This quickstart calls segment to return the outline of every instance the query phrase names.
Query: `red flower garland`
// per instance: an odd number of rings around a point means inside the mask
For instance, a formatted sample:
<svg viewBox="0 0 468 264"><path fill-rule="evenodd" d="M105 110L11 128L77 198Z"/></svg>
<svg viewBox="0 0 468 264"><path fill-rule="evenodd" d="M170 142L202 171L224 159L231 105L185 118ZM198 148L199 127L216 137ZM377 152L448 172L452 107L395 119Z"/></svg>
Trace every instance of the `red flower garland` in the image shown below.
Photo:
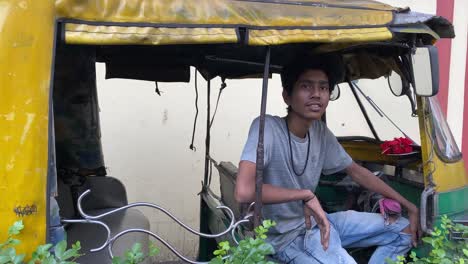
<svg viewBox="0 0 468 264"><path fill-rule="evenodd" d="M394 140L388 141L386 141L380 145L382 152L382 154L402 154L409 153L413 151L413 141L405 137L401 137L399 138L394 138Z"/></svg>

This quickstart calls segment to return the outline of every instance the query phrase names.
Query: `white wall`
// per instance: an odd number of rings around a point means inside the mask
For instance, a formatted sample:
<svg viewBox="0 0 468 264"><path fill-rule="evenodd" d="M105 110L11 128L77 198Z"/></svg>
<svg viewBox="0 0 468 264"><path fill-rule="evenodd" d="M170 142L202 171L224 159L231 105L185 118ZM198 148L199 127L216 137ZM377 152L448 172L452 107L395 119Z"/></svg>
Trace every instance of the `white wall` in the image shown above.
<svg viewBox="0 0 468 264"><path fill-rule="evenodd" d="M101 110L102 138L105 161L110 175L119 178L126 185L130 202L143 201L155 203L168 209L184 222L198 230L199 198L196 194L200 191L204 168L204 141L206 122L206 83L199 77L199 114L195 145L198 151L194 152L189 149L195 112L194 102L195 96L192 70L192 82L187 84L160 83L161 97L154 93L155 84L150 82L116 79L104 80L105 66L98 63L97 68L99 101ZM228 81L228 85L223 93L217 115L212 130L212 157L218 160L228 160L237 164L251 121L259 114L260 104L261 80L244 80L242 81ZM151 220L151 230L165 238L188 256L196 257L198 237L186 232L166 216L153 210L141 209ZM270 82L267 113L281 115L285 115L285 106L282 101L280 82L277 75ZM348 110L345 121L330 125L339 134L370 133L368 129L359 122L353 122L349 115L355 110ZM411 6L414 11L434 13L436 0L412 1L394 1L388 0L383 2L401 6ZM387 84L383 81L369 85L364 82L360 84L383 108L392 109L392 103L377 99L380 89L375 89ZM219 86L219 79L212 83L212 110L216 99ZM402 121L402 128L412 134L418 134L411 127L411 117L406 121ZM162 250L158 260L177 259L161 246ZM338 102L331 102L329 111L340 117L337 106ZM386 121L382 121L384 133L394 129ZM213 174L213 190L218 191L217 175ZM340 100L342 104L352 109L353 103ZM403 110L406 116L410 105L408 104ZM389 132L386 137L394 136L394 132ZM394 112L391 118L400 118ZM350 93L344 90L343 98ZM388 87L383 88L389 94ZM396 100L406 100L401 97Z"/></svg>
<svg viewBox="0 0 468 264"><path fill-rule="evenodd" d="M454 17L453 22L455 29L456 38L452 40L451 57L451 69L449 77L449 88L448 99L447 120L452 131L454 137L461 150L462 145L462 141L464 117L464 101L466 65L466 58L468 34L468 1L464 0L454 0Z"/></svg>
<svg viewBox="0 0 468 264"><path fill-rule="evenodd" d="M130 202L143 201L155 203L170 210L185 223L197 229L199 224L199 198L197 194L201 189L204 170L204 142L206 123L206 83L199 75L199 113L195 145L198 151L194 152L189 149L195 112L195 95L192 69L192 82L185 84L160 83L161 97L155 94L155 83L140 81L116 79L104 80L105 68L103 64L97 64L99 102L101 112L102 138L105 162L110 175L118 178L126 184ZM259 114L260 106L261 80L232 81L228 80L227 85L223 92L218 110L212 129L212 157L218 160L232 161L237 165L242 148L252 120ZM198 238L182 229L166 216L153 210L142 209L150 219L152 230L166 239L187 255L194 257L197 252ZM281 97L281 89L276 75L269 88L268 113L281 115L285 112ZM212 110L213 112L220 85L219 79L212 83ZM176 259L171 253L163 249L158 259L163 260ZM216 173L212 185L215 191L219 190Z"/></svg>
<svg viewBox="0 0 468 264"><path fill-rule="evenodd" d="M402 7L410 7L411 10L417 12L427 13L432 14L436 14L436 12L437 0L421 0L417 1L413 0L379 0L379 2L385 3L393 6Z"/></svg>

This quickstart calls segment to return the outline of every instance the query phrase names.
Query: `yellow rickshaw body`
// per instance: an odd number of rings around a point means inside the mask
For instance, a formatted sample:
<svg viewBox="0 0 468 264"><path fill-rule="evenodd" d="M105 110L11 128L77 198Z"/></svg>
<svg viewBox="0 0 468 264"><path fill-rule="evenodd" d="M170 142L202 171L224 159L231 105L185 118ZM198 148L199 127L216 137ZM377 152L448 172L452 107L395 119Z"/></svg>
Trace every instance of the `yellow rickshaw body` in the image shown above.
<svg viewBox="0 0 468 264"><path fill-rule="evenodd" d="M301 1L304 5L297 5L284 0L279 3L256 1L201 0L196 1L178 0L62 0L50 1L25 0L21 1L2 1L0 5L0 186L0 242L6 238L5 230L16 220L22 219L27 227L19 238L23 241L19 250L31 253L38 244L46 243L49 192L48 177L50 169L50 151L51 79L53 71L55 35L66 44L93 45L156 45L229 44L238 43L250 46L270 46L299 43L319 43L323 45L318 50L339 50L353 45L391 41L394 33L390 26L394 21L396 12L401 10L388 5L368 0L352 0L348 1L330 0ZM439 192L449 192L456 189L466 190L467 178L462 160L455 163L445 163L435 156L434 161L438 168L432 176ZM423 162L429 158L430 146L424 127L428 125L420 113ZM347 148L353 156L359 156L364 159L384 161L385 157L369 156L369 151L363 148L357 150L351 145ZM438 36L429 28L412 28L406 25L405 31ZM425 176L431 172L429 167L423 166ZM61 31L56 32L58 22L62 24Z"/></svg>
<svg viewBox="0 0 468 264"><path fill-rule="evenodd" d="M0 6L0 108L0 229L0 242L6 238L6 230L18 219L22 219L29 228L18 238L25 242L19 245L19 250L30 252L40 243L44 243L46 239L47 195L49 114L50 85L54 48L54 1L43 1L27 0L25 1L1 1Z"/></svg>

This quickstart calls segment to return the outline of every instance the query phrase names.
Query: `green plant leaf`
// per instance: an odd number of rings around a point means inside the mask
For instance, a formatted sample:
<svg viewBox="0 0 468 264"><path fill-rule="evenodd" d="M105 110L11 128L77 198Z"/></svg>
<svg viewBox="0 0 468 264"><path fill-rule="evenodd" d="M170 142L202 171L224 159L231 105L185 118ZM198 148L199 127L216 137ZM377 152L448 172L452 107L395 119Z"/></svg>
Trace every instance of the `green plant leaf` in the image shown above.
<svg viewBox="0 0 468 264"><path fill-rule="evenodd" d="M445 250L441 249L436 249L432 251L440 258L444 258L446 255L446 254Z"/></svg>
<svg viewBox="0 0 468 264"><path fill-rule="evenodd" d="M121 257L118 256L114 256L112 259L112 264L123 264L123 262L121 258Z"/></svg>
<svg viewBox="0 0 468 264"><path fill-rule="evenodd" d="M214 257L216 258L214 258L208 263L213 264L223 264L223 262L222 258Z"/></svg>
<svg viewBox="0 0 468 264"><path fill-rule="evenodd" d="M61 259L63 261L67 261L71 259L77 258L81 256L81 254L74 249L70 249L68 250L67 250L62 254Z"/></svg>
<svg viewBox="0 0 468 264"><path fill-rule="evenodd" d="M10 257L8 256L3 255L1 256L0 257L0 264L5 264L9 262L10 262Z"/></svg>
<svg viewBox="0 0 468 264"><path fill-rule="evenodd" d="M54 245L50 244L44 244L46 245L42 245L38 246L36 252L41 256L48 255L49 251L52 247Z"/></svg>
<svg viewBox="0 0 468 264"><path fill-rule="evenodd" d="M264 240L268 237L266 235L270 227L275 225L275 222L267 220L263 221L262 225L255 228L256 238L248 237L240 241L237 246L231 246L226 240L218 244L218 249L213 252L218 257L211 259L210 264L222 264L220 263L229 264L274 264L273 262L265 260L265 256L274 253L273 247ZM222 260L222 256L227 256L226 260Z"/></svg>
<svg viewBox="0 0 468 264"><path fill-rule="evenodd" d="M422 241L428 244L432 244L433 238L429 237L424 237L423 236Z"/></svg>
<svg viewBox="0 0 468 264"><path fill-rule="evenodd" d="M154 243L150 243L149 246L149 254L147 254L151 257L155 256L159 254L160 250Z"/></svg>
<svg viewBox="0 0 468 264"><path fill-rule="evenodd" d="M450 259L444 258L440 260L440 264L453 264L453 263Z"/></svg>
<svg viewBox="0 0 468 264"><path fill-rule="evenodd" d="M9 245L12 246L16 246L20 244L21 242L20 240L16 239L10 239L9 241Z"/></svg>
<svg viewBox="0 0 468 264"><path fill-rule="evenodd" d="M63 240L58 243L57 243L55 247L54 246L55 256L60 260L65 260L63 259L62 258L64 253L67 247L67 242L64 240Z"/></svg>
<svg viewBox="0 0 468 264"><path fill-rule="evenodd" d="M57 263L56 259L52 256L48 256L45 260L43 260L42 264L57 264Z"/></svg>
<svg viewBox="0 0 468 264"><path fill-rule="evenodd" d="M8 233L9 236L12 236L20 234L20 233L24 228L24 226L22 220L18 220L20 221L17 221L9 228Z"/></svg>
<svg viewBox="0 0 468 264"><path fill-rule="evenodd" d="M136 253L141 252L142 244L140 243L136 243L132 246L131 251L132 253Z"/></svg>
<svg viewBox="0 0 468 264"><path fill-rule="evenodd" d="M25 257L25 255L23 254L19 255L18 255L14 257L12 261L13 263L14 264L22 264Z"/></svg>

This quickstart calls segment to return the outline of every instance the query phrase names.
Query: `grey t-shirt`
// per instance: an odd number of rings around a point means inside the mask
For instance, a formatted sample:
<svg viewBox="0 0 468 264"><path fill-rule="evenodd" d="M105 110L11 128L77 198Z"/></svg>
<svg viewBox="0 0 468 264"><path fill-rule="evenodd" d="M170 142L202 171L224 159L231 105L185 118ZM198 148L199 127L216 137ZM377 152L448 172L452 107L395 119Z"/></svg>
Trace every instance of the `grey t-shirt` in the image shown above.
<svg viewBox="0 0 468 264"><path fill-rule="evenodd" d="M295 175L291 163L289 143L285 118L267 115L265 123L264 146L264 183L291 189L308 189L315 191L321 174L328 175L341 171L352 164L352 159L345 151L331 132L322 121L314 121L309 129L310 137L310 150L308 163L303 175L299 176ZM278 224L269 230L268 240L277 251L282 249L300 234L305 232L305 225L302 201L296 201L285 203L263 205L263 218L273 220ZM295 172L301 173L304 167L307 151L308 141L307 137L302 139L290 133ZM256 151L258 142L259 120L257 117L252 123L247 141L240 160L256 162Z"/></svg>

